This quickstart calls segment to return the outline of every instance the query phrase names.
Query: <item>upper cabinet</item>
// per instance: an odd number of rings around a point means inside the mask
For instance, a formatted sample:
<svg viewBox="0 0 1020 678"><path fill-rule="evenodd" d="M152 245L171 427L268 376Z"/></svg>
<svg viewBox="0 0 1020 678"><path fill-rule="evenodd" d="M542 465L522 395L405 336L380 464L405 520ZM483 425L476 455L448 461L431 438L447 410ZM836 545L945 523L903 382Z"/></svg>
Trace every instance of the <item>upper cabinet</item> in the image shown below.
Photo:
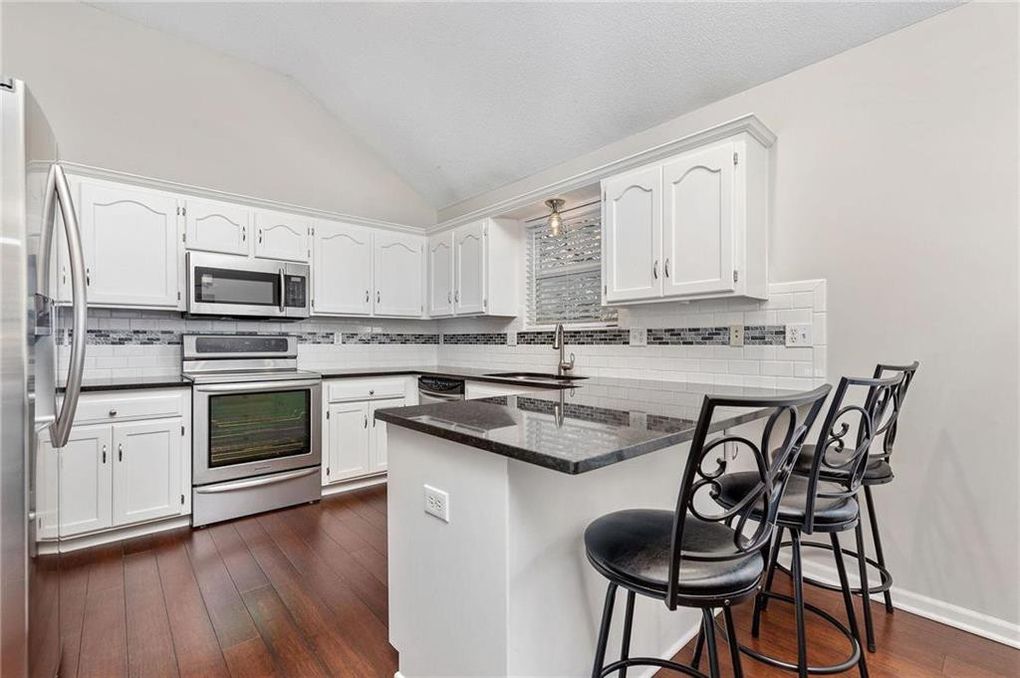
<svg viewBox="0 0 1020 678"><path fill-rule="evenodd" d="M768 161L766 148L748 133L742 133L603 181L603 233L604 301L609 304L736 296L767 299L767 285Z"/></svg>
<svg viewBox="0 0 1020 678"><path fill-rule="evenodd" d="M254 254L256 257L301 262L308 262L310 253L309 242L312 220L302 216L269 210L259 209L255 211L255 228L256 234Z"/></svg>
<svg viewBox="0 0 1020 678"><path fill-rule="evenodd" d="M471 315L516 316L519 311L519 291L524 264L521 255L523 229L516 221L505 219L483 219L431 236L428 242L429 314L434 317Z"/></svg>
<svg viewBox="0 0 1020 678"><path fill-rule="evenodd" d="M313 227L312 298L312 312L317 315L371 315L373 286L372 271L372 232L369 228L335 222L320 221Z"/></svg>
<svg viewBox="0 0 1020 678"><path fill-rule="evenodd" d="M374 279L375 285L374 312L376 316L419 317L424 313L423 296L424 237L416 235L377 231L374 235L373 257Z"/></svg>
<svg viewBox="0 0 1020 678"><path fill-rule="evenodd" d="M246 206L216 201L187 198L184 205L184 212L186 228L186 245L188 249L232 254L249 255L251 251L251 242L253 210Z"/></svg>
<svg viewBox="0 0 1020 678"><path fill-rule="evenodd" d="M80 225L86 266L87 296L89 304L158 308L183 309L180 285L181 280L180 245L182 241L178 217L181 207L176 196L158 191L93 180L82 180L80 194Z"/></svg>
<svg viewBox="0 0 1020 678"><path fill-rule="evenodd" d="M313 313L319 315L395 317L421 317L424 311L423 280L425 239L421 236L380 230L336 222L319 221L314 227L312 239Z"/></svg>

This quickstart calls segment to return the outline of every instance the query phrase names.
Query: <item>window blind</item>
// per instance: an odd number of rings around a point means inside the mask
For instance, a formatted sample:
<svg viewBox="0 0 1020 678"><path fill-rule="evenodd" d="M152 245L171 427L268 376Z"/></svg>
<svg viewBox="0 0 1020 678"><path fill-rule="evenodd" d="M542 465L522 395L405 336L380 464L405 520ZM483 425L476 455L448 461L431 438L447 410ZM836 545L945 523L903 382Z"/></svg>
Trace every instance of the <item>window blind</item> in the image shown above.
<svg viewBox="0 0 1020 678"><path fill-rule="evenodd" d="M559 323L616 322L617 310L601 306L601 210L595 208L565 219L560 235L555 237L550 234L544 220L537 222L529 231L528 259L529 269L529 321L534 325L549 325Z"/></svg>

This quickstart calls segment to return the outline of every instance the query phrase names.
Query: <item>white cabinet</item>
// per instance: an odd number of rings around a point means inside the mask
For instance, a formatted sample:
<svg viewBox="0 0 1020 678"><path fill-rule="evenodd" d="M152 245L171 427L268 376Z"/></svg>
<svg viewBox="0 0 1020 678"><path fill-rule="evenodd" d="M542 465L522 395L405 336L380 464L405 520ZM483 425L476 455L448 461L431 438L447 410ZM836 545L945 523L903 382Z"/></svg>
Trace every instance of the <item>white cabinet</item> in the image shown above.
<svg viewBox="0 0 1020 678"><path fill-rule="evenodd" d="M184 211L186 230L186 249L243 255L248 256L251 250L252 217L253 211L250 207L217 201L188 198L184 201Z"/></svg>
<svg viewBox="0 0 1020 678"><path fill-rule="evenodd" d="M424 312L422 287L424 259L423 255L424 241L422 236L378 231L374 234L373 257L374 279L375 285L374 312L375 316L420 317Z"/></svg>
<svg viewBox="0 0 1020 678"><path fill-rule="evenodd" d="M486 300L487 280L485 268L486 262L485 250L486 222L480 220L455 229L453 233L454 247L454 314L478 314L483 312Z"/></svg>
<svg viewBox="0 0 1020 678"><path fill-rule="evenodd" d="M428 244L429 314L436 317L460 315L516 316L519 312L519 293L524 266L522 248L524 233L519 223L508 219L483 219L430 237Z"/></svg>
<svg viewBox="0 0 1020 678"><path fill-rule="evenodd" d="M428 311L429 315L435 317L453 315L453 242L452 231L429 237L428 241L429 305Z"/></svg>
<svg viewBox="0 0 1020 678"><path fill-rule="evenodd" d="M182 309L180 252L181 236L178 223L178 201L176 196L156 191L91 180L82 180L80 195L80 225L86 263L87 291L89 304Z"/></svg>
<svg viewBox="0 0 1020 678"><path fill-rule="evenodd" d="M116 460L113 465L113 519L115 524L122 525L179 515L184 499L184 489L182 485L182 442L184 430L180 419L163 419L159 420L119 424L113 427L113 443L116 453Z"/></svg>
<svg viewBox="0 0 1020 678"><path fill-rule="evenodd" d="M604 302L621 303L738 296L762 299L767 298L768 148L748 133L742 133L603 181L603 256Z"/></svg>
<svg viewBox="0 0 1020 678"><path fill-rule="evenodd" d="M372 232L368 228L334 222L319 221L313 229L312 296L312 312L317 315L370 315L372 311Z"/></svg>
<svg viewBox="0 0 1020 678"><path fill-rule="evenodd" d="M386 423L375 420L375 412L380 409L399 407L416 402L417 377L393 377L357 378L328 380L323 387L324 406L323 445L324 453L323 486L356 478L384 473L387 468L387 436Z"/></svg>
<svg viewBox="0 0 1020 678"><path fill-rule="evenodd" d="M301 262L307 262L309 258L309 240L312 223L311 219L292 214L258 208L255 212L255 246L254 253L256 257Z"/></svg>
<svg viewBox="0 0 1020 678"><path fill-rule="evenodd" d="M113 525L112 504L112 446L113 431L110 425L73 426L67 445L58 451L59 505L59 536L64 537L108 528Z"/></svg>
<svg viewBox="0 0 1020 678"><path fill-rule="evenodd" d="M361 476L371 473L371 433L369 427L369 402L346 402L330 404L327 411L328 431L328 458L325 471L326 482L330 483Z"/></svg>
<svg viewBox="0 0 1020 678"><path fill-rule="evenodd" d="M190 508L191 457L190 430L190 391L183 389L148 390L83 394L67 446L55 451L44 439L37 450L39 475L50 478L57 473L57 483L37 483L37 488L59 486L58 497L39 496L39 534L42 539L69 538L189 514ZM59 513L59 526L52 518Z"/></svg>
<svg viewBox="0 0 1020 678"><path fill-rule="evenodd" d="M605 297L608 302L644 299L661 296L661 281L659 277L658 262L661 245L661 170L658 166L635 171L603 182L603 244Z"/></svg>

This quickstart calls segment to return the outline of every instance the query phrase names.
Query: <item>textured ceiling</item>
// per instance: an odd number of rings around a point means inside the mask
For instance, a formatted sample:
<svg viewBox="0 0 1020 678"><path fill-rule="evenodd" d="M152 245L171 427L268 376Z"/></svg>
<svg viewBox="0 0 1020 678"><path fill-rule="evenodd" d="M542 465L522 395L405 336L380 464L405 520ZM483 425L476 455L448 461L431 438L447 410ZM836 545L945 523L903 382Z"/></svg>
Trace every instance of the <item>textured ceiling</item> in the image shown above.
<svg viewBox="0 0 1020 678"><path fill-rule="evenodd" d="M951 3L599 3L595 4L383 3L376 4L284 3L160 3L100 4L96 6L293 77L372 147L436 207L443 207L526 176L682 114L936 14Z"/></svg>

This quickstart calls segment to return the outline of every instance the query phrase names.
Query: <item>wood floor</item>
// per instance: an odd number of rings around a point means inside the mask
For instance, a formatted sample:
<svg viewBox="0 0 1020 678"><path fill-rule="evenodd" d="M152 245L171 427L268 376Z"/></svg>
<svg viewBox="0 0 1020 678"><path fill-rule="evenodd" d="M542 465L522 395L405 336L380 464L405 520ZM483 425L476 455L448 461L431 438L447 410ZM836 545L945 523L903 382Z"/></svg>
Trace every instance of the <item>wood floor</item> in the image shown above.
<svg viewBox="0 0 1020 678"><path fill-rule="evenodd" d="M302 506L197 530L181 530L67 554L61 616L64 656L61 677L176 676L295 676L391 677L397 669L397 654L387 643L386 533L385 488L380 486ZM1020 652L900 611L889 617L875 605L880 653L868 656L872 676L1020 676ZM773 603L763 627L761 642L794 655L791 611ZM841 650L819 622L808 620L813 660L825 661ZM838 595L812 590L809 599L842 616ZM745 676L791 676L744 660ZM737 612L741 640L750 641L746 605ZM726 661L723 675L731 675Z"/></svg>

